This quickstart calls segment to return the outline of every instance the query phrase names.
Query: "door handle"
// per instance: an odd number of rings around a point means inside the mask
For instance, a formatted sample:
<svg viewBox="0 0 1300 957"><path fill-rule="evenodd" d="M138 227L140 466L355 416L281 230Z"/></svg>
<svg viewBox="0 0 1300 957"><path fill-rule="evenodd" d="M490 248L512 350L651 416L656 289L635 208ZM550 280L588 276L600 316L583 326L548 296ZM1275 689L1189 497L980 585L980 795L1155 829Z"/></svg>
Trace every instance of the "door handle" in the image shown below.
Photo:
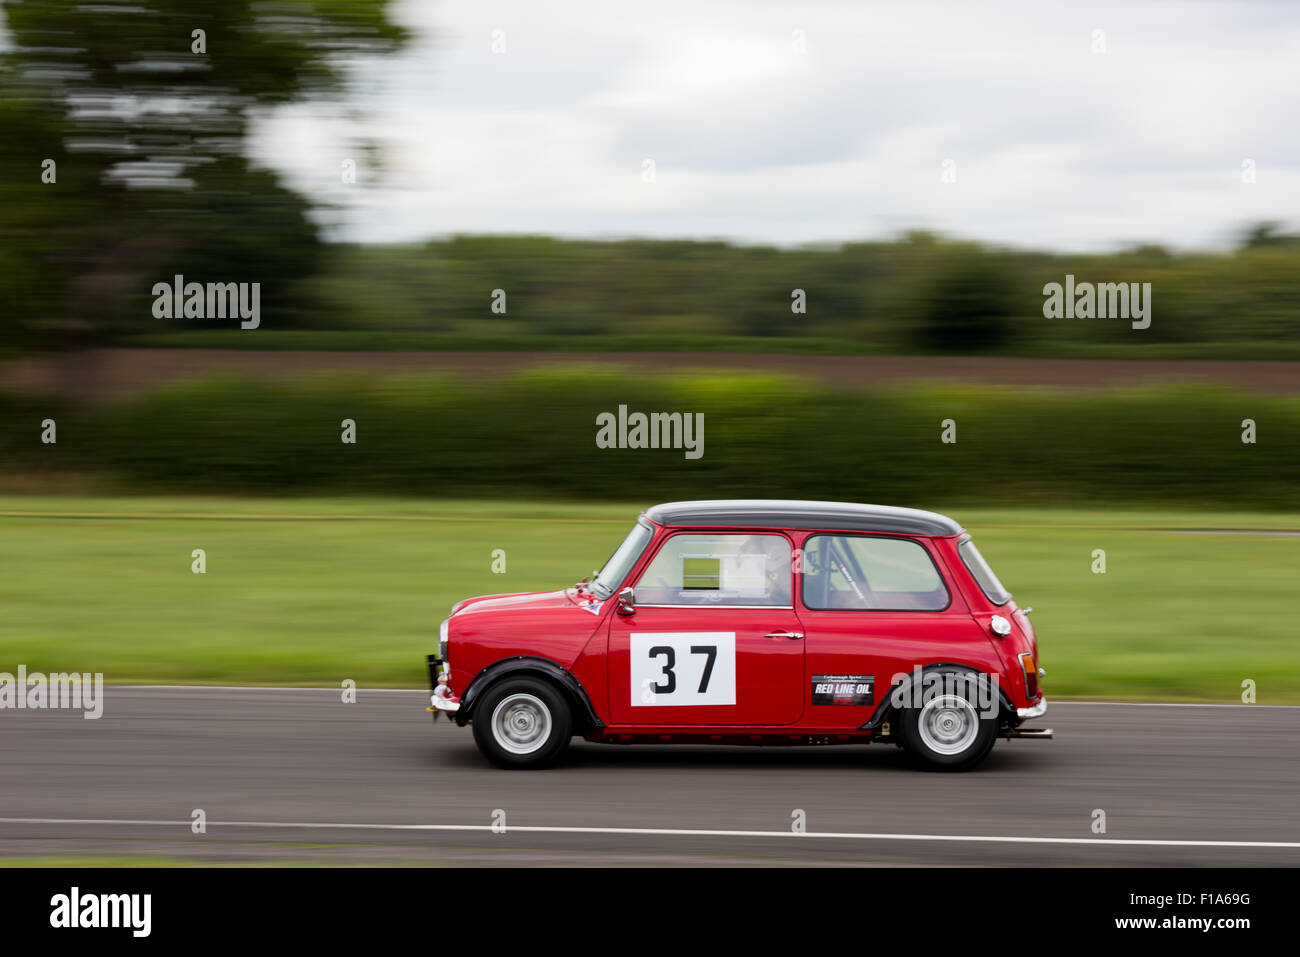
<svg viewBox="0 0 1300 957"><path fill-rule="evenodd" d="M804 638L803 633L784 631L774 631L765 635L766 638L783 638L795 640Z"/></svg>

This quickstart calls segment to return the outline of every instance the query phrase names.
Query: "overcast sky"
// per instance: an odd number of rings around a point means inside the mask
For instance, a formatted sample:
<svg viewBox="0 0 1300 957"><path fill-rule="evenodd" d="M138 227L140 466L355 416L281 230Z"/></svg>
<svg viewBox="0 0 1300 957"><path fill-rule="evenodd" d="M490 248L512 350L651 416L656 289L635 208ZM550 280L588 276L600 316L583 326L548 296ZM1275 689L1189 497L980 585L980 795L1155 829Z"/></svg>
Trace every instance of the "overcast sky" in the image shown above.
<svg viewBox="0 0 1300 957"><path fill-rule="evenodd" d="M403 0L394 13L415 35L403 55L365 73L355 102L360 119L297 106L263 127L255 152L302 190L346 204L340 237L368 241L415 240L457 232L531 232L571 236L717 237L781 244L887 237L912 227L1019 245L1082 251L1151 240L1181 247L1225 246L1245 223L1266 218L1300 221L1300 3L978 3L917 0L905 3L627 0ZM390 172L380 188L345 187L338 182L349 133L361 130L385 144ZM1244 161L1253 161L1255 183L1242 182ZM493 52L494 31L504 31L505 52ZM654 182L644 182L645 160L654 161Z"/></svg>

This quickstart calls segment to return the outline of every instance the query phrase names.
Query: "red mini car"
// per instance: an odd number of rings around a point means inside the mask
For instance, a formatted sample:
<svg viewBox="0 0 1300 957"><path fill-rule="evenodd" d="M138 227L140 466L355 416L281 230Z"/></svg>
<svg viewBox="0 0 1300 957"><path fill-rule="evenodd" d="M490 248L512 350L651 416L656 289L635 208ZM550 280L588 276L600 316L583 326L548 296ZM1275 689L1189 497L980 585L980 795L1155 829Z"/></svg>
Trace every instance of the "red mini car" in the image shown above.
<svg viewBox="0 0 1300 957"><path fill-rule="evenodd" d="M964 770L984 759L998 736L1051 737L1051 730L1020 727L1045 712L1035 632L960 525L943 515L914 509L808 501L729 500L670 503L648 509L595 577L557 591L477 597L458 602L440 629L439 654L427 657L435 690L429 710L448 713L457 725L471 724L477 744L488 759L505 768L534 768L554 763L576 733L593 742L791 745L894 742L925 767Z"/></svg>

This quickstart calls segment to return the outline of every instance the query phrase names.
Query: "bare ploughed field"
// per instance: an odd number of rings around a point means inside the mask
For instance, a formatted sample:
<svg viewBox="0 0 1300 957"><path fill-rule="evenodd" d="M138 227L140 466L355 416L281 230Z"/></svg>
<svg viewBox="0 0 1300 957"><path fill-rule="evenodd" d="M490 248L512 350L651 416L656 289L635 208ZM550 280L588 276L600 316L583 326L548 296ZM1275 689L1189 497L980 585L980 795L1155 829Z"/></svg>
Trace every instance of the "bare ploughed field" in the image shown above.
<svg viewBox="0 0 1300 957"><path fill-rule="evenodd" d="M476 377L504 376L539 367L574 366L616 368L649 375L710 371L807 376L834 385L863 387L906 380L962 381L1007 386L1101 388L1201 382L1260 393L1300 394L1300 361L1120 360L929 356L847 356L655 352L629 353L493 351L410 352L209 350L193 349L103 349L59 357L31 357L0 364L0 388L32 393L49 393L98 399L115 398L177 380L235 375L270 377L335 372L378 374L445 373Z"/></svg>

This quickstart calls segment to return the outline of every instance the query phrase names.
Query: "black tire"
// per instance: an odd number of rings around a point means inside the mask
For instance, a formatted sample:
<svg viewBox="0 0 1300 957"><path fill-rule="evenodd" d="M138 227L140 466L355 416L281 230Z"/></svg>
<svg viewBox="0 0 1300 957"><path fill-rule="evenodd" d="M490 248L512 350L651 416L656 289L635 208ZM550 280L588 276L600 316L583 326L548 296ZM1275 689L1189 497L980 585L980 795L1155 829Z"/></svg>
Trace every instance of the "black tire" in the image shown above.
<svg viewBox="0 0 1300 957"><path fill-rule="evenodd" d="M476 706L471 724L475 740L483 755L499 767L509 769L536 769L553 765L567 747L572 735L572 713L566 697L553 685L544 679L530 677L505 678L489 688Z"/></svg>
<svg viewBox="0 0 1300 957"><path fill-rule="evenodd" d="M996 742L999 719L997 698L993 696L991 707L982 707L989 702L987 677L965 669L943 668L925 672L926 676L942 676L943 686L920 700L920 707L905 707L896 712L901 743L913 764L927 770L962 771L975 767L987 757Z"/></svg>

